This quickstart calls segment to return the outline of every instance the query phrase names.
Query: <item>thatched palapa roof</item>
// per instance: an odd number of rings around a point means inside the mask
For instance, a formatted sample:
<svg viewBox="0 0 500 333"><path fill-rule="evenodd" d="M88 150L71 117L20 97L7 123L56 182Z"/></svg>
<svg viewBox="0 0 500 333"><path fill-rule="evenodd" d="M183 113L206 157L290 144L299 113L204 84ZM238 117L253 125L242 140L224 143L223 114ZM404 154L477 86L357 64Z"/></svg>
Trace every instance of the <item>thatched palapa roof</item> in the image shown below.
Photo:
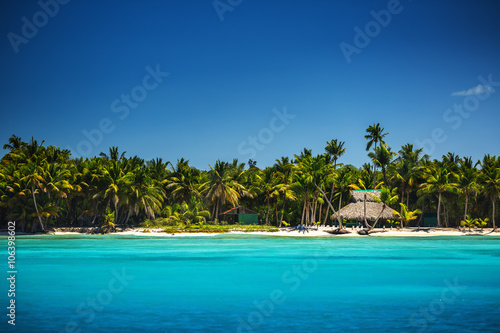
<svg viewBox="0 0 500 333"><path fill-rule="evenodd" d="M396 211L387 206L383 211L384 203L377 203L373 197L374 196L380 197L380 191L374 190L367 190L365 191L351 191L351 196L354 202L351 203L340 209L337 213L332 215L332 218L337 219L337 214L339 214L342 219L363 221L364 219L365 193L366 195L366 219L372 222L376 220L380 214L380 219L386 220L393 219L397 219Z"/></svg>

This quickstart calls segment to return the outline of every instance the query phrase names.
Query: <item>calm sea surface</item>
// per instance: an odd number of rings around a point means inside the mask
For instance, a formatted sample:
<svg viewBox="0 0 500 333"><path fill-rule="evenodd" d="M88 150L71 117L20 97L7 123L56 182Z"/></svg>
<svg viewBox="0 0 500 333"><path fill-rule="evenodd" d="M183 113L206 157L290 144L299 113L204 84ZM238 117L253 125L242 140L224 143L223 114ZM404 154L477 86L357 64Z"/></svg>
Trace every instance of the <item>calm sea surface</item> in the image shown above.
<svg viewBox="0 0 500 333"><path fill-rule="evenodd" d="M181 237L175 238L119 236L44 236L18 236L16 243L16 327L9 326L7 314L9 284L5 277L0 285L2 308L1 332L313 332L500 332L500 237L358 238L292 238L240 235L222 235L214 237ZM7 278L7 239L2 235L0 261Z"/></svg>

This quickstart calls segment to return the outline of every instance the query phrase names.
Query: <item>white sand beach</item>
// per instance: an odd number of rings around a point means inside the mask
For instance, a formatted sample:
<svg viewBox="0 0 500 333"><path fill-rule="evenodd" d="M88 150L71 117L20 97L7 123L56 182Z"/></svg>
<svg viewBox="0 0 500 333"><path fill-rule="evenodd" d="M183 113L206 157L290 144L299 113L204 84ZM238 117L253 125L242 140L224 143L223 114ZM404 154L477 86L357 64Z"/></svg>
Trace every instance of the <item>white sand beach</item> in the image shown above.
<svg viewBox="0 0 500 333"><path fill-rule="evenodd" d="M469 236L473 235L482 236L500 236L500 229L497 229L494 233L492 229L484 229L482 232L478 230L474 231L460 231L454 228L405 228L400 230L396 229L385 229L387 230L376 229L368 237L422 237L445 236ZM329 232L335 229L330 227L325 227L317 229L314 227L307 230L298 230L294 228L280 228L280 230L275 232L253 232L233 231L228 234L264 235L269 236L294 237L366 237L368 236L358 234L357 230L348 228L349 233L336 235ZM219 235L219 233L166 233L161 229L150 229L146 231L143 229L132 229L125 231L115 232L111 235L126 235L156 237L209 237ZM53 235L60 235L81 234L77 232L62 232L56 231Z"/></svg>

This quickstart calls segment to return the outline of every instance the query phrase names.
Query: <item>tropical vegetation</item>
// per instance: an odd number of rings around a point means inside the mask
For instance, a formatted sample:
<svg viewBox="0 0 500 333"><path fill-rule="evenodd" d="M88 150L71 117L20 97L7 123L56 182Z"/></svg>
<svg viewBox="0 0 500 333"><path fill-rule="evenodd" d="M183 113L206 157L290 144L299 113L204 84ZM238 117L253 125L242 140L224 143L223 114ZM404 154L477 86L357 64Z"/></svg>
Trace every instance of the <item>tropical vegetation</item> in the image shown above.
<svg viewBox="0 0 500 333"><path fill-rule="evenodd" d="M423 212L437 212L438 225L446 227L473 226L496 228L500 191L500 156L485 155L482 160L474 162L470 157L460 157L452 153L433 160L420 149L409 143L393 150L388 143L389 134L379 123L367 127L366 134L368 156L371 162L359 167L341 163L347 149L346 142L335 139L326 142L324 153L314 154L306 148L291 157L279 156L273 166L259 168L256 161L216 161L205 170L199 170L182 158L173 163L159 158L147 161L137 156L129 156L115 147L92 158L72 158L70 151L54 146L47 146L33 138L26 142L14 134L3 147L6 152L0 161L0 221L2 228L15 219L17 227L28 232L45 231L58 226L83 227L98 227L109 231L118 226L159 226L172 228L213 229L226 223L223 212L241 205L257 212L262 225L273 226L332 224L332 214L349 203L351 189L382 189L383 209L391 208L398 211L401 225L421 225Z"/></svg>

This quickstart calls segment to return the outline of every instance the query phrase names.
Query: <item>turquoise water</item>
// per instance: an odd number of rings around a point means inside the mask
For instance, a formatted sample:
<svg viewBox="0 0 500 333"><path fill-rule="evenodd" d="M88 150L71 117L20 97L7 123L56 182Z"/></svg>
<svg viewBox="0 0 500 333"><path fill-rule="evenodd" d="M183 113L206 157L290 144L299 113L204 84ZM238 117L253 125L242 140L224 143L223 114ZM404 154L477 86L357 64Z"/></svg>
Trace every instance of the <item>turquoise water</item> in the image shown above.
<svg viewBox="0 0 500 333"><path fill-rule="evenodd" d="M7 324L6 309L0 327L0 331L33 332L389 332L500 332L500 237L360 238L290 238L240 235L222 235L214 237L181 237L177 238L112 236L21 236L17 238L16 327ZM4 307L8 305L8 285L5 278L0 285ZM2 250L0 258L3 267L7 267L7 252ZM7 248L6 238L2 237L0 246Z"/></svg>

